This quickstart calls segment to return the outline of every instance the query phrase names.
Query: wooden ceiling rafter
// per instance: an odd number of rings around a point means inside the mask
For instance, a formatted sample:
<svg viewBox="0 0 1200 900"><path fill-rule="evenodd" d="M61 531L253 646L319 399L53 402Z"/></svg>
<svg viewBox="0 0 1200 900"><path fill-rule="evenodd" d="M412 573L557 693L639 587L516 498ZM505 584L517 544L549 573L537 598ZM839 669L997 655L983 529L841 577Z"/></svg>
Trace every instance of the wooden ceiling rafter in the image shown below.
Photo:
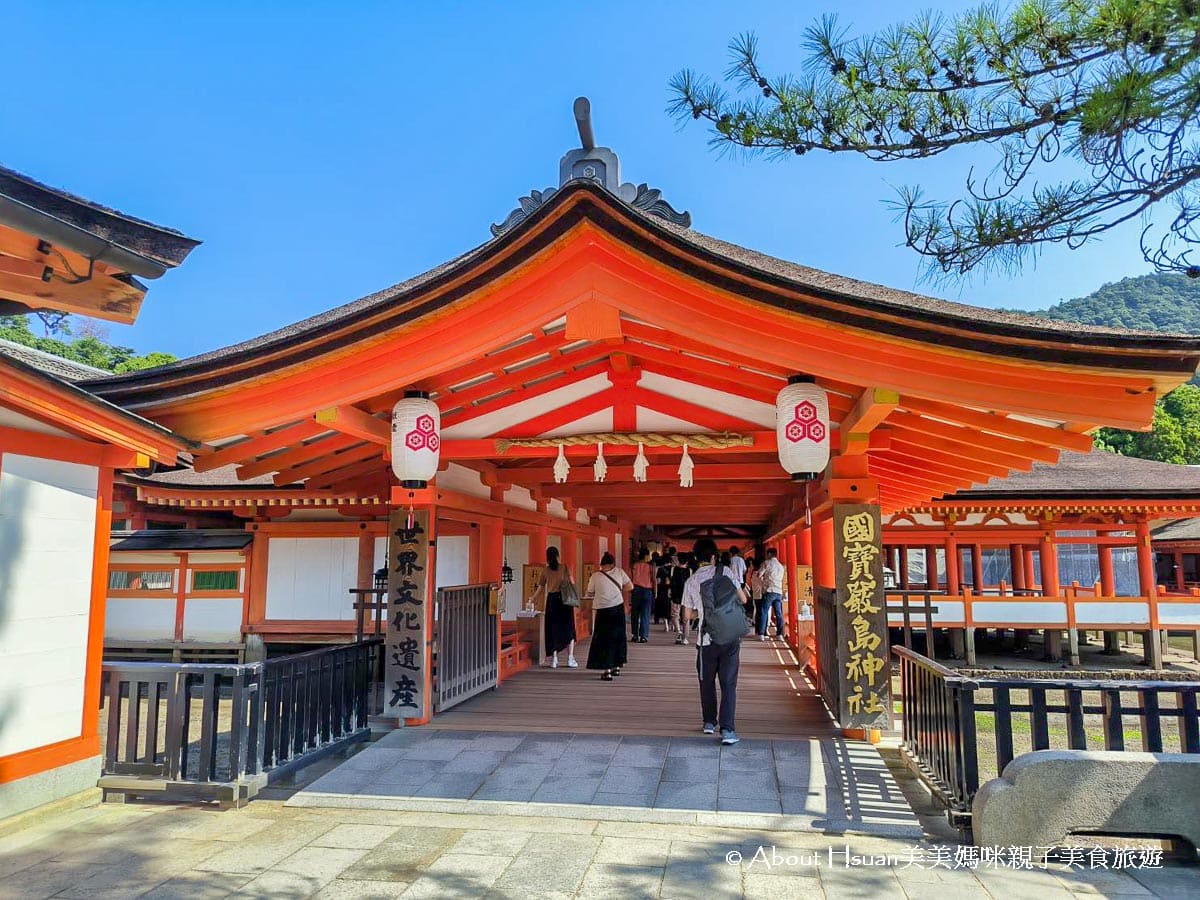
<svg viewBox="0 0 1200 900"><path fill-rule="evenodd" d="M214 451L196 455L193 464L195 471L203 473L228 465L253 462L266 454L297 445L306 440L330 433L328 429L310 420L283 426L268 432L260 431L247 439L234 444L222 446Z"/></svg>
<svg viewBox="0 0 1200 900"><path fill-rule="evenodd" d="M606 360L589 360L587 364L561 371L558 377L544 376L531 385L522 383L513 376L513 382L505 379L509 391L499 396L492 396L473 405L459 406L452 412L442 411L442 428L447 429L492 413L582 382L608 371Z"/></svg>
<svg viewBox="0 0 1200 900"><path fill-rule="evenodd" d="M273 483L278 487L302 482L309 478L337 470L367 460L373 461L379 457L379 449L377 445L357 441L344 449L335 453L319 456L306 463L279 470L272 477Z"/></svg>
<svg viewBox="0 0 1200 900"><path fill-rule="evenodd" d="M325 455L334 453L360 443L357 438L332 432L326 432L321 436L288 448L268 456L262 457L238 467L236 477L242 481L301 465Z"/></svg>

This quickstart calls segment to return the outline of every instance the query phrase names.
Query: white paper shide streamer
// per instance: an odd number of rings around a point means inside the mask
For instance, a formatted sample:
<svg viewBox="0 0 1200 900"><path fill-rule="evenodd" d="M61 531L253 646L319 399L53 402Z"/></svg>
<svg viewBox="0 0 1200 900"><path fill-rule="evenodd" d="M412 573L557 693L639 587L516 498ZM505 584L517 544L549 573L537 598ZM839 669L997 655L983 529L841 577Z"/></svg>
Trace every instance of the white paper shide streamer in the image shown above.
<svg viewBox="0 0 1200 900"><path fill-rule="evenodd" d="M608 467L603 452L603 443L597 443L597 457L593 465L594 475L595 482L604 482L607 474Z"/></svg>
<svg viewBox="0 0 1200 900"><path fill-rule="evenodd" d="M638 447L638 452L633 465L633 477L635 482L643 483L647 481L648 475L648 460L644 452L644 448L643 444L639 442Z"/></svg>
<svg viewBox="0 0 1200 900"><path fill-rule="evenodd" d="M693 475L694 463L690 457L687 442L683 447L683 451L681 460L678 471L680 482L680 487L689 488L693 486Z"/></svg>
<svg viewBox="0 0 1200 900"><path fill-rule="evenodd" d="M560 443L558 446L558 455L553 468L554 479L556 483L562 484L567 482L570 470L570 466L565 454L564 445Z"/></svg>

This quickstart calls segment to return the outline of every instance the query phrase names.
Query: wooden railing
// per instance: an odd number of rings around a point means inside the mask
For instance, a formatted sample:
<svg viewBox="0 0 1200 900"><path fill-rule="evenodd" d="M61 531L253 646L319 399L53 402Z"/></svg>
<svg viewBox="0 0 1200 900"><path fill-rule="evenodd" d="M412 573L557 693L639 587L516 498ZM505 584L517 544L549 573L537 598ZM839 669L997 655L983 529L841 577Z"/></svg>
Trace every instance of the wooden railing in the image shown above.
<svg viewBox="0 0 1200 900"><path fill-rule="evenodd" d="M239 800L254 794L263 784L346 743L367 737L372 690L382 655L383 641L370 640L242 665L132 663L104 663L103 690L106 731L101 786L106 793Z"/></svg>
<svg viewBox="0 0 1200 900"><path fill-rule="evenodd" d="M1067 679L968 678L902 646L892 649L898 659L902 700L903 751L910 764L945 806L952 822L968 830L971 804L982 781L995 777L1021 752L1051 749L1094 749L1200 753L1200 682L1135 681Z"/></svg>

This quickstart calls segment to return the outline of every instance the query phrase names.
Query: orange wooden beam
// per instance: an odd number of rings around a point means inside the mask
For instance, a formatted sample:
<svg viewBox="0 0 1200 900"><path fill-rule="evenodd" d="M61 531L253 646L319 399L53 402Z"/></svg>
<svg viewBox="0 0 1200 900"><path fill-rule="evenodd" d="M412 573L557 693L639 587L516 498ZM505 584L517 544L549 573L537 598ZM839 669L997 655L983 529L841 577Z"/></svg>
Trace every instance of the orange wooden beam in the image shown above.
<svg viewBox="0 0 1200 900"><path fill-rule="evenodd" d="M340 452L321 456L305 464L279 470L273 477L273 481L276 486L290 485L314 476L333 471L370 459L382 459L378 445L356 443L351 447Z"/></svg>
<svg viewBox="0 0 1200 900"><path fill-rule="evenodd" d="M252 461L262 455L296 444L325 433L329 430L311 421L306 421L247 439L234 444L224 446L214 451L196 455L193 464L195 471L202 473L227 465Z"/></svg>
<svg viewBox="0 0 1200 900"><path fill-rule="evenodd" d="M315 422L331 430L366 441L381 445L391 445L391 430L390 423L369 414L353 406L336 406L318 410L314 415Z"/></svg>
<svg viewBox="0 0 1200 900"><path fill-rule="evenodd" d="M349 436L335 434L305 443L284 451L240 466L236 472L237 479L241 481L301 465L311 460L340 451L360 443L358 439Z"/></svg>
<svg viewBox="0 0 1200 900"><path fill-rule="evenodd" d="M880 424L899 406L899 395L895 392L880 388L866 388L860 395L847 415L841 419L842 454L857 455L866 453L870 445L870 434Z"/></svg>
<svg viewBox="0 0 1200 900"><path fill-rule="evenodd" d="M488 381L485 385L494 387L495 393L487 394L488 399L475 405L463 406L453 412L442 414L442 429L448 428L544 395L556 390L581 382L604 372L606 368L604 362L593 362L577 369L564 372L560 377L546 377L528 386L521 385L521 376L525 376L526 370L521 370L513 375Z"/></svg>

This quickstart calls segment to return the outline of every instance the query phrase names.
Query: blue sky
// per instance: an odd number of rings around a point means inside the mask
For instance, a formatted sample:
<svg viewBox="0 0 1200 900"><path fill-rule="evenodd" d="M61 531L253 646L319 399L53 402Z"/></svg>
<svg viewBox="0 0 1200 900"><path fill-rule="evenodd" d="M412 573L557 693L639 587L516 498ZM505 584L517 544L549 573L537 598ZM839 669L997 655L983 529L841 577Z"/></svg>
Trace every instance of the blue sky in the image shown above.
<svg viewBox="0 0 1200 900"><path fill-rule="evenodd" d="M157 349L185 356L254 336L412 276L483 242L521 194L557 183L557 159L577 141L570 110L575 95L591 97L597 141L620 154L625 180L658 186L676 207L691 211L696 229L761 251L845 275L988 306L1035 308L1089 292L1105 282L1148 271L1137 247L1137 223L1080 252L1053 247L1019 277L991 276L952 286L927 284L887 205L895 185L919 183L934 197L957 197L970 164L988 165L988 155L889 165L809 154L802 160L730 159L712 152L700 127L679 128L665 113L670 75L686 65L717 75L726 68L728 39L746 29L758 31L765 59L774 70L796 71L803 28L832 9L859 32L876 30L928 7L928 2L779 2L432 3L136 3L111 0L104 4L51 2L9 5L0 39L0 68L7 86L0 118L0 164L204 240L185 265L154 283L137 325L110 327L110 338L144 352ZM945 12L965 6L944 0Z"/></svg>

